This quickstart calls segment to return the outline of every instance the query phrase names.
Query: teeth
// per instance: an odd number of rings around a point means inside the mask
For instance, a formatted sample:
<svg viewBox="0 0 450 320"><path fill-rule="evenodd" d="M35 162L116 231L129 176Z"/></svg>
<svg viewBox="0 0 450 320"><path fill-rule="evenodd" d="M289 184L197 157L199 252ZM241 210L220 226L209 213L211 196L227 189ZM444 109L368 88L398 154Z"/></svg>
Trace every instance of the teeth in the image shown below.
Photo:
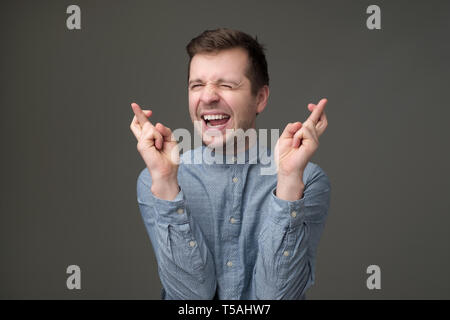
<svg viewBox="0 0 450 320"><path fill-rule="evenodd" d="M218 114L216 115L205 115L202 117L206 120L217 120L226 118L230 118L229 117L228 115Z"/></svg>

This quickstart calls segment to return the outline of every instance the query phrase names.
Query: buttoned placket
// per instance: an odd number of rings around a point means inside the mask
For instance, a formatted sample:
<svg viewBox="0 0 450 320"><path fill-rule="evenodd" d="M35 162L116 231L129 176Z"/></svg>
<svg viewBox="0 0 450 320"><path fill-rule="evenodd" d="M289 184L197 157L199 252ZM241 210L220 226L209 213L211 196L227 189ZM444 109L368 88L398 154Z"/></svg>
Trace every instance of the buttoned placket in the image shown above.
<svg viewBox="0 0 450 320"><path fill-rule="evenodd" d="M230 243L226 245L228 248L225 259L226 269L225 271L228 276L228 279L232 282L234 290L234 296L239 295L239 274L238 269L240 268L239 253L239 239L240 229L242 194L243 179L242 174L243 165L230 165L230 172L231 174L230 178L232 199L231 200L232 205L231 210L228 214L228 219L225 219L226 226L225 229L227 233L226 241Z"/></svg>

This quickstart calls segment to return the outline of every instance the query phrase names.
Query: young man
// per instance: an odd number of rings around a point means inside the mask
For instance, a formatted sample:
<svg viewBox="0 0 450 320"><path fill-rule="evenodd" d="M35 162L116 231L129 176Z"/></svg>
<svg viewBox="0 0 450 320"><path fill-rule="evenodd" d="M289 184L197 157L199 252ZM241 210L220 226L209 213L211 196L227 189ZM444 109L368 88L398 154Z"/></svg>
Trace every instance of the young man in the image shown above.
<svg viewBox="0 0 450 320"><path fill-rule="evenodd" d="M184 153L178 162L178 147L171 130L160 123L153 125L148 119L153 112L142 109L134 102L131 106L135 114L130 127L138 141L137 148L147 166L139 175L137 186L137 198L142 216L155 252L163 291L163 299L298 299L305 299L305 292L314 282L315 254L328 212L330 197L330 183L322 168L308 161L319 146L318 138L328 126L324 109L327 99L322 99L317 105L309 104L310 117L304 122L289 123L278 140L272 159L277 165L277 174L261 175L260 152L253 153L258 144L247 143L244 151L245 163L236 163L237 149L227 147L234 138L231 129L253 130L257 116L266 106L269 94L269 80L263 47L252 37L242 32L228 29L219 29L204 32L189 43L186 50L190 56L188 82L190 116L203 141L202 146ZM219 150L224 147L225 164L212 163L191 163L190 159L201 157L205 150Z"/></svg>

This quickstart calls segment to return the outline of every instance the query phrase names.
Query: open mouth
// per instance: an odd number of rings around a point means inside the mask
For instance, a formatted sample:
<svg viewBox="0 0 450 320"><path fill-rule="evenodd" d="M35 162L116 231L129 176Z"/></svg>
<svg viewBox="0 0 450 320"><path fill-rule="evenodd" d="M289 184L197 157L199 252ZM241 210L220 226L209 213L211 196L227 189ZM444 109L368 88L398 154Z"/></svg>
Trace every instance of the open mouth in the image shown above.
<svg viewBox="0 0 450 320"><path fill-rule="evenodd" d="M223 127L227 124L230 119L230 116L226 114L210 114L206 115L206 114L201 116L202 119L205 123L207 127L212 128L219 128Z"/></svg>

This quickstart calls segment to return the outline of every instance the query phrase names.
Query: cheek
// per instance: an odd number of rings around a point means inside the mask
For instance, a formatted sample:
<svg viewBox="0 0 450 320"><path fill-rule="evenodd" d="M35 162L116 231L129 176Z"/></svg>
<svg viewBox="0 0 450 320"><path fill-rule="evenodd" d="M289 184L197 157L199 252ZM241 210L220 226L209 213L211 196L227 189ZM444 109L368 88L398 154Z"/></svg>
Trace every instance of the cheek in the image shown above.
<svg viewBox="0 0 450 320"><path fill-rule="evenodd" d="M242 106L245 105L245 100L242 96L234 94L230 92L228 92L221 95L222 100L226 105L230 107L234 114L238 114L241 113Z"/></svg>
<svg viewBox="0 0 450 320"><path fill-rule="evenodd" d="M190 106L191 106L193 105L194 97L196 95L189 93L188 96L188 101Z"/></svg>
<svg viewBox="0 0 450 320"><path fill-rule="evenodd" d="M247 116L253 113L253 105L251 99L245 96L233 96L235 97L230 97L227 101L229 106L230 106L233 111L234 115L240 117L249 117Z"/></svg>
<svg viewBox="0 0 450 320"><path fill-rule="evenodd" d="M189 94L188 99L189 108L189 112L192 114L196 114L196 110L198 103L198 99L196 95L194 94Z"/></svg>

